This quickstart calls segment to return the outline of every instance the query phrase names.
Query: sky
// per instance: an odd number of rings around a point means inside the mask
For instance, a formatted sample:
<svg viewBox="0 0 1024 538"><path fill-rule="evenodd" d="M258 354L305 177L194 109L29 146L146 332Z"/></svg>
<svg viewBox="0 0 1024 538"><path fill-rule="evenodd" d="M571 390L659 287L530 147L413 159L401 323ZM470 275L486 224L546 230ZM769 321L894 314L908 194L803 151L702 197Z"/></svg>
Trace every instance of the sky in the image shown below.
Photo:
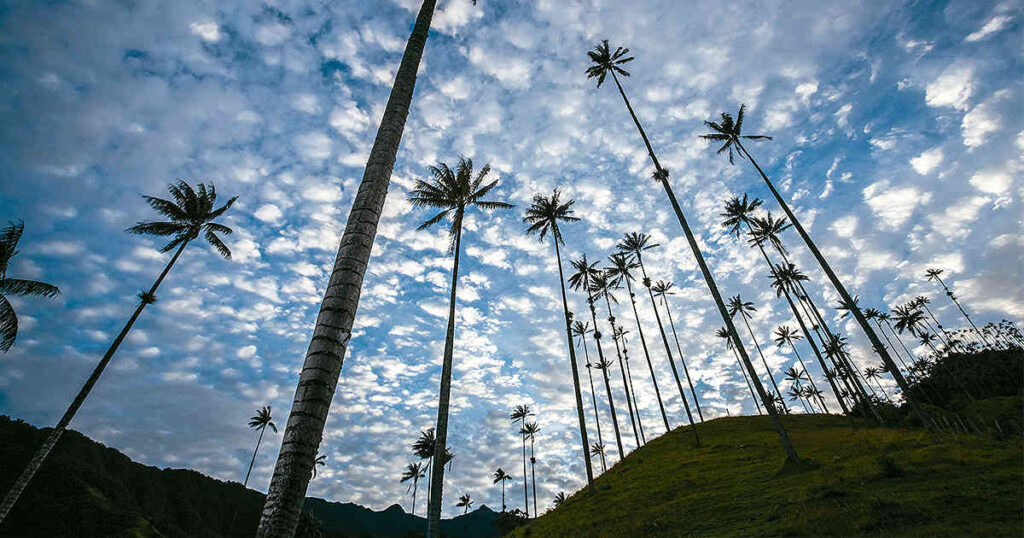
<svg viewBox="0 0 1024 538"><path fill-rule="evenodd" d="M779 373L796 358L768 341L771 330L789 320L786 304L775 297L757 252L726 234L717 215L731 195L770 196L748 162L732 164L701 139L704 121L747 104L745 131L775 137L750 147L861 305L888 308L923 293L946 326L960 327L957 313L922 272L940 267L959 298L981 322L1024 319L1022 214L1024 143L1021 2L889 2L645 2L441 0L425 52L346 358L321 448L328 464L310 484L309 495L376 508L412 503L399 474L414 459L409 446L435 419L451 263L443 228L415 231L430 214L411 207L405 196L430 165L467 156L500 182L493 197L517 205L513 210L471 214L464 225L449 443L456 457L446 480L445 515L455 515L457 495L469 492L477 504L500 508L500 490L489 478L498 466L522 480L518 431L506 418L513 405L528 404L536 411L539 506L548 508L556 492L578 490L584 477L552 244L524 234L522 215L534 195L561 189L583 221L565 226L565 257L603 260L625 232L649 232L661 246L644 257L648 274L677 284L670 305L706 417L755 412L735 360L713 332L722 324L620 97L610 83L598 88L585 75L587 53L601 38L630 48L635 58L623 83L663 163L724 295L740 294L757 307L752 324L771 366ZM417 9L417 1L135 2L97 0L0 4L0 220L23 219L26 230L9 276L45 280L62 288L59 300L15 298L21 328L15 348L0 358L0 412L46 427L55 423L168 257L155 239L127 235L124 228L154 217L140 195L162 195L176 179L215 184L220 195L240 197L222 221L233 228L230 262L200 243L187 249L71 426L147 465L192 468L224 480L242 480L258 434L246 425L258 407L268 404L282 429L339 239ZM680 427L685 419L647 299L640 295L639 310L671 424ZM838 302L807 251L790 231L784 237L820 305ZM648 437L664 433L644 363L634 359L631 368ZM266 491L281 435L267 432L249 485ZM858 328L830 308L827 313L850 340L859 366L877 363ZM611 372L626 449L633 450L618 371ZM601 420L611 461L618 461L602 389ZM635 332L625 296L617 317ZM571 309L586 314L582 295L570 293ZM509 507L522 507L521 489L510 488Z"/></svg>

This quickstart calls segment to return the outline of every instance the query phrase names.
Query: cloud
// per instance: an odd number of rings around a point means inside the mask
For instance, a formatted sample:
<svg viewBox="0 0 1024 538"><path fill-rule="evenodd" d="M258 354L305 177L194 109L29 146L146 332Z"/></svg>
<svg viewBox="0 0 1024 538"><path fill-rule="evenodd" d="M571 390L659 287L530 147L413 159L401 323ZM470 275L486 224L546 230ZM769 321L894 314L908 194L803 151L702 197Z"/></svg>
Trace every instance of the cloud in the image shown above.
<svg viewBox="0 0 1024 538"><path fill-rule="evenodd" d="M295 145L299 154L304 157L313 160L321 160L329 158L332 153L332 143L330 138L325 134L321 132L312 132L299 135L295 140Z"/></svg>
<svg viewBox="0 0 1024 538"><path fill-rule="evenodd" d="M889 181L879 181L863 189L864 199L878 219L878 223L882 228L897 229L911 218L912 213L917 206L927 204L932 194L922 192L917 188L908 186L904 187L891 186Z"/></svg>
<svg viewBox="0 0 1024 538"><path fill-rule="evenodd" d="M988 135L998 132L1001 126L1000 114L996 111L996 107L1009 96L1009 90L999 90L988 99L964 115L961 125L962 136L964 145L973 148L983 145Z"/></svg>
<svg viewBox="0 0 1024 538"><path fill-rule="evenodd" d="M927 175L937 168L943 162L943 152L941 147L936 147L922 153L918 156L910 160L910 164L917 173L923 175Z"/></svg>
<svg viewBox="0 0 1024 538"><path fill-rule="evenodd" d="M982 27L968 35L963 41L974 42L980 41L998 32L1007 26L1011 22L1012 17L1008 15L996 15L987 21Z"/></svg>
<svg viewBox="0 0 1024 538"><path fill-rule="evenodd" d="M282 212L276 205L267 203L261 206L254 212L254 216L261 221L270 223L277 222L282 216Z"/></svg>
<svg viewBox="0 0 1024 538"><path fill-rule="evenodd" d="M926 103L933 107L952 107L958 110L966 110L968 102L973 93L974 87L974 69L970 64L960 63L947 67L937 78L926 86Z"/></svg>
<svg viewBox="0 0 1024 538"><path fill-rule="evenodd" d="M203 21L190 24L189 28L192 33L198 36L203 40L209 42L216 42L220 40L222 36L218 24L212 21Z"/></svg>

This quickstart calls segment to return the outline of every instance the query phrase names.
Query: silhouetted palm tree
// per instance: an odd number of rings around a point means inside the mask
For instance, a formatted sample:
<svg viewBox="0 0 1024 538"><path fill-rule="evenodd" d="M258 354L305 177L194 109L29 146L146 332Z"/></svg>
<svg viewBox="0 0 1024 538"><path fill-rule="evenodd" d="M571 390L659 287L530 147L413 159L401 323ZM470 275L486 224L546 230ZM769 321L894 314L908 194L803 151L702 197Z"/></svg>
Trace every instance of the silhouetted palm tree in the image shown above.
<svg viewBox="0 0 1024 538"><path fill-rule="evenodd" d="M529 505L528 482L526 455L526 431L525 426L526 420L534 414L528 405L517 405L512 411L509 416L510 421L514 424L519 423L519 431L522 441L522 456L524 476L524 511L529 518Z"/></svg>
<svg viewBox="0 0 1024 538"><path fill-rule="evenodd" d="M766 369L770 381L775 390L775 395L780 396L781 392L774 378L773 373L764 356L762 351L749 323L750 313L757 311L752 302L744 302L738 293L735 297L730 298L729 305L729 315L734 316L739 315L744 322ZM788 408L783 404L782 408L784 412L788 413Z"/></svg>
<svg viewBox="0 0 1024 538"><path fill-rule="evenodd" d="M742 140L768 140L772 138L764 135L742 135L742 128L745 106L741 105L735 121L729 113L720 113L721 122L706 121L705 125L711 129L712 133L701 135L704 139L723 143L717 152L729 151L730 163L733 163L733 152L734 146L741 157L745 157L755 168L797 232L813 255L840 296L841 300L851 305L853 315L887 368L893 370L892 375L906 395L908 401L914 409L916 414L923 420L925 416L917 408L916 402L908 395L909 385L893 362L871 326L853 301L851 296L794 214L768 177L743 145Z"/></svg>
<svg viewBox="0 0 1024 538"><path fill-rule="evenodd" d="M167 187L174 201L150 196L142 196L155 212L169 220L150 222L141 222L127 229L128 233L172 238L161 248L161 252L176 251L149 290L138 295L139 303L123 328L113 341L62 417L12 486L0 506L0 524L2 522L84 402L102 373L146 306L155 302L157 290L187 246L201 235L224 258L230 259L231 253L218 234L232 234L231 228L214 221L230 208L238 197L233 197L220 207L216 207L217 194L213 185L198 184L197 190L183 180ZM8 228L0 234L0 240L8 250L16 243L15 235L20 236L20 227ZM0 290L3 293L12 293L19 288L17 279L9 290ZM48 289L36 287L40 292Z"/></svg>
<svg viewBox="0 0 1024 538"><path fill-rule="evenodd" d="M864 369L864 375L866 379L870 380L874 380L877 387L884 398L891 403L891 400L882 386L879 381L880 375L884 370L882 370L876 367L868 367Z"/></svg>
<svg viewBox="0 0 1024 538"><path fill-rule="evenodd" d="M463 225L466 212L474 208L486 210L505 209L514 207L506 202L483 200L498 184L497 180L484 183L491 166L485 165L474 177L473 160L460 157L455 171L444 163L429 167L431 180L417 179L415 185L408 198L413 206L438 210L432 217L420 224L417 230L425 230L441 222L448 223L449 251L454 257L452 268L448 318L443 355L435 435L437 439L435 450L445 451L448 426L455 331L456 300ZM442 506L444 465L432 467L431 484L428 499L428 528L438 529Z"/></svg>
<svg viewBox="0 0 1024 538"><path fill-rule="evenodd" d="M326 455L318 453L314 460L314 465L312 469L312 478L316 478L318 474L317 466L326 466Z"/></svg>
<svg viewBox="0 0 1024 538"><path fill-rule="evenodd" d="M651 288L655 295L661 298L669 319L670 324L680 361L684 369L684 373L697 409L699 417L702 423L704 419L699 399L696 394L691 376L679 341L677 332L674 325L674 321L668 301L667 296L675 294L671 290L673 283L662 280L658 280Z"/></svg>
<svg viewBox="0 0 1024 538"><path fill-rule="evenodd" d="M407 490L407 494L411 490L413 497L413 502L411 514L416 515L416 497L418 486L418 480L426 476L426 466L421 462L415 462L407 465L407 466L400 479L400 483L412 482Z"/></svg>
<svg viewBox="0 0 1024 538"><path fill-rule="evenodd" d="M617 326L613 338L621 346L622 354L622 361L625 366L626 378L632 400L632 407L634 411L636 420L636 426L639 431L640 439L639 444L645 444L646 440L639 408L636 396L636 392L632 378L627 345L628 341L626 335L628 332L622 326Z"/></svg>
<svg viewBox="0 0 1024 538"><path fill-rule="evenodd" d="M538 517L536 485L535 468L536 464L535 451L535 443L537 434L541 431L536 422L526 423L523 427L523 431L530 442L530 466L534 508L534 517Z"/></svg>
<svg viewBox="0 0 1024 538"><path fill-rule="evenodd" d="M812 408L808 408L807 404L803 399L803 392L801 383L804 378L804 372L797 371L795 367L791 366L783 372L786 380L790 381L791 385L787 393L790 397L790 401L799 401L807 414L813 412Z"/></svg>
<svg viewBox="0 0 1024 538"><path fill-rule="evenodd" d="M495 472L493 476L493 484L501 483L502 491L502 512L506 512L505 493L505 484L507 481L512 479L512 477L506 473L503 469L499 467Z"/></svg>
<svg viewBox="0 0 1024 538"><path fill-rule="evenodd" d="M16 222L9 222L8 226L0 230L0 352L6 353L14 345L18 332L18 318L8 298L12 296L38 296L53 298L61 294L57 287L47 283L31 280L7 277L7 273L11 260L18 254L17 245L23 233L24 227L23 221Z"/></svg>
<svg viewBox="0 0 1024 538"><path fill-rule="evenodd" d="M464 514L468 513L469 508L471 508L474 503L471 499L470 494L465 494L460 496L459 501L456 505L456 507L464 507Z"/></svg>
<svg viewBox="0 0 1024 538"><path fill-rule="evenodd" d="M775 339L775 344L780 347L788 344L796 356L803 369L803 372L818 398L819 403L824 412L828 414L828 410L815 383L799 353L794 343L802 337L787 326L784 325L777 328L774 333Z"/></svg>
<svg viewBox="0 0 1024 538"><path fill-rule="evenodd" d="M432 477L431 468L435 460L435 455L437 443L434 428L431 427L426 430L422 430L419 436L412 446L413 454L422 460L426 460L425 468L428 484L427 490L430 491Z"/></svg>
<svg viewBox="0 0 1024 538"><path fill-rule="evenodd" d="M944 271L940 269L931 268L926 271L926 279L929 281L935 281L942 287L945 293L955 305L974 330L985 344L987 346L991 347L991 343L977 327L961 304L952 292L947 286L940 276Z"/></svg>
<svg viewBox="0 0 1024 538"><path fill-rule="evenodd" d="M747 371L735 350L731 336L725 327L719 327L714 335L725 340L727 348L732 351L750 392L752 399L755 404L755 409L758 411L759 415L764 415L763 414L759 400L755 392L748 376Z"/></svg>
<svg viewBox="0 0 1024 538"><path fill-rule="evenodd" d="M553 504L555 508L559 507L561 505L565 502L566 498L565 493L560 491L555 496L553 500Z"/></svg>
<svg viewBox="0 0 1024 538"><path fill-rule="evenodd" d="M590 450L592 456L603 456L606 450L605 444L597 443L593 443Z"/></svg>
<svg viewBox="0 0 1024 538"><path fill-rule="evenodd" d="M637 427L637 419L633 414L639 411L635 409L635 403L631 396L632 386L628 383L625 362L625 351L624 344L620 338L622 328L616 325L616 320L611 308L611 301L618 302L613 295L612 291L620 287L617 280L605 270L593 279L595 288L593 294L604 298L608 314L608 321L612 331L612 339L615 346L626 397L627 407L632 428L637 446L641 446L641 439Z"/></svg>
<svg viewBox="0 0 1024 538"><path fill-rule="evenodd" d="M272 421L271 410L270 406L265 406L258 410L256 415L252 417L249 422L249 427L256 429L260 432L255 450L242 486L246 486L250 475L266 428L269 427L277 434L276 425Z"/></svg>
<svg viewBox="0 0 1024 538"><path fill-rule="evenodd" d="M607 75L611 74L629 113L644 143L655 170L652 178L661 183L678 220L720 314L732 339L743 364L749 371L759 396L767 405L769 398L756 376L752 365L732 322L713 276L705 261L701 251L669 183L669 171L662 167L645 132L636 115L618 79L618 75L630 76L622 66L635 58L628 56L629 50L621 47L612 52L607 40L603 40L594 50L587 52L592 64L587 70L588 78L597 78L598 88L603 83ZM799 458L774 408L769 408L769 412L787 459L795 464Z"/></svg>
<svg viewBox="0 0 1024 538"><path fill-rule="evenodd" d="M587 334L593 331L589 326L589 322L585 323L577 320L572 324L572 334L577 337L584 347L586 364L591 391L592 401L599 440L603 444L603 438L600 423L600 419L596 402L596 393L594 387L592 376L592 364L589 358L589 354L586 342L586 338ZM606 471L606 462L602 459L602 472Z"/></svg>

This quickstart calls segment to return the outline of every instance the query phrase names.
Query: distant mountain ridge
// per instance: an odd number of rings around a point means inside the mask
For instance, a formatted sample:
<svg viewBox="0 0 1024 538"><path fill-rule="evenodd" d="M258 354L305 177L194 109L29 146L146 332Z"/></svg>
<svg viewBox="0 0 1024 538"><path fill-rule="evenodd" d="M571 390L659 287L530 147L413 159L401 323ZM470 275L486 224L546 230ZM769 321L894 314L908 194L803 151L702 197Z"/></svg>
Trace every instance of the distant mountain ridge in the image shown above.
<svg viewBox="0 0 1024 538"><path fill-rule="evenodd" d="M23 537L184 537L253 536L265 495L235 482L225 482L187 469L161 469L137 463L115 449L107 447L77 432L69 430L58 443L50 457L0 529L0 536ZM406 513L398 504L379 512L351 503L338 503L310 497L305 505L320 521L324 538L418 536L426 529L426 519ZM0 491L6 491L49 431L0 414ZM499 515L484 505L476 510L442 522L442 533L453 537L498 536L495 521Z"/></svg>

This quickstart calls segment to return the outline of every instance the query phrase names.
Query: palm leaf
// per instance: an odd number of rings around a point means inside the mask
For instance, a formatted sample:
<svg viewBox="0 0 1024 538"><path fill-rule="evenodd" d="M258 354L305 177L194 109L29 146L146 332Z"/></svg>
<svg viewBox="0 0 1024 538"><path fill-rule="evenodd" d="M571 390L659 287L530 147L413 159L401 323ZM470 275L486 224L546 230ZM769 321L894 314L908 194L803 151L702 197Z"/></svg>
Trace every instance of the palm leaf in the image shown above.
<svg viewBox="0 0 1024 538"><path fill-rule="evenodd" d="M4 278L0 280L0 295L40 296L50 298L56 297L62 293L57 287L47 283L30 280L11 278Z"/></svg>
<svg viewBox="0 0 1024 538"><path fill-rule="evenodd" d="M18 333L18 323L17 316L12 306L4 296L0 294L0 352L7 352L14 345L16 337Z"/></svg>

